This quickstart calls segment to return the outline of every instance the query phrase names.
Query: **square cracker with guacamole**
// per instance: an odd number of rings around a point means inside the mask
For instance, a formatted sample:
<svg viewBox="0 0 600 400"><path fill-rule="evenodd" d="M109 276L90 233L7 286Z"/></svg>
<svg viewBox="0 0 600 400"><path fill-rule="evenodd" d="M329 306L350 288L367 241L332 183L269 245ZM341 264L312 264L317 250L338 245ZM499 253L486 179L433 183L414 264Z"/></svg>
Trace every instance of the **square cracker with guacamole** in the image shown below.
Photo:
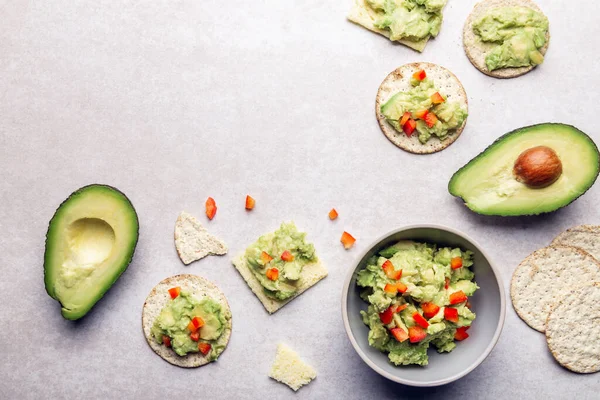
<svg viewBox="0 0 600 400"><path fill-rule="evenodd" d="M328 275L327 270L317 257L314 246L305 240L306 234L298 230L293 222L282 224L276 231L263 235L242 253L231 261L242 276L250 288L270 314L275 312L313 286Z"/></svg>

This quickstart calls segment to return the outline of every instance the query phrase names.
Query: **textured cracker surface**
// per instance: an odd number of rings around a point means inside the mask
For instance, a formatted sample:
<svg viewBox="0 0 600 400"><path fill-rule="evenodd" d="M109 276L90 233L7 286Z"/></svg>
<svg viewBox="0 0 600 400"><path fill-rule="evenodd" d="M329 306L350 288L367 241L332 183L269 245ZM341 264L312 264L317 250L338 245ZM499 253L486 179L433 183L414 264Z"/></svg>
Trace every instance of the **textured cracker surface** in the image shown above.
<svg viewBox="0 0 600 400"><path fill-rule="evenodd" d="M482 42L473 30L473 24L491 9L502 7L521 6L530 8L542 13L542 10L532 0L484 0L477 4L467 19L463 28L463 46L466 54L470 61L478 70L487 75L498 78L514 78L525 74L536 68L533 66L497 69L493 71L489 71L485 63L485 59L487 55L497 44ZM549 30L546 35L546 43L539 51L545 56L549 45L550 35Z"/></svg>
<svg viewBox="0 0 600 400"><path fill-rule="evenodd" d="M279 344L277 348L276 356L272 365L269 377L285 384L295 391L296 391L301 387L311 382L317 375L316 371L309 365L302 361L297 353L285 344Z"/></svg>
<svg viewBox="0 0 600 400"><path fill-rule="evenodd" d="M210 255L223 255L227 253L228 249L226 244L221 240L210 234L196 218L184 211L180 213L176 222L174 236L176 249L179 256L182 261L186 265Z"/></svg>
<svg viewBox="0 0 600 400"><path fill-rule="evenodd" d="M190 291L197 299L201 300L206 297L215 301L221 305L225 316L229 316L229 323L225 328L217 343L226 346L229 341L232 329L231 312L229 305L225 296L214 284L202 277L194 275L183 274L169 277L162 281L152 289L145 302L143 307L142 318L142 328L148 344L154 352L166 361L174 365L187 368L199 367L209 363L208 357L200 353L191 353L185 356L179 356L170 348L156 342L151 335L151 328L156 318L171 299L168 290L173 287L180 286L182 290Z"/></svg>
<svg viewBox="0 0 600 400"><path fill-rule="evenodd" d="M596 225L581 225L569 229L559 235L553 240L552 245L563 245L577 247L587 252L600 261L600 226Z"/></svg>
<svg viewBox="0 0 600 400"><path fill-rule="evenodd" d="M243 252L231 261L246 282L252 291L270 314L275 312L313 286L329 274L323 264L319 261L305 266L302 271L296 295L283 301L271 298L264 293L263 287L258 280L253 274L249 265L247 265Z"/></svg>
<svg viewBox="0 0 600 400"><path fill-rule="evenodd" d="M512 277L510 292L513 306L518 315L531 327L541 332L545 331L546 319L551 308L560 298L566 288L594 281L600 280L600 265L596 259L581 249L565 246L550 246L536 251L526 258L516 269Z"/></svg>
<svg viewBox="0 0 600 400"><path fill-rule="evenodd" d="M600 371L600 281L583 286L572 288L552 310L549 314L547 321L546 337L548 346L555 359L564 367L575 372L584 373L591 373Z"/></svg>
<svg viewBox="0 0 600 400"><path fill-rule="evenodd" d="M406 151L417 154L428 154L437 152L446 148L458 139L465 127L468 117L460 128L450 132L446 139L442 141L433 135L424 145L420 142L416 133L409 138L403 132L399 132L386 121L384 116L381 112L381 106L387 102L392 96L401 91L409 91L412 87L410 81L413 73L421 69L425 70L427 77L433 80L437 89L451 101L459 102L468 112L468 99L464 88L458 78L450 70L435 64L423 62L403 65L390 73L383 81L378 90L376 98L376 116L380 127L385 136L396 146Z"/></svg>

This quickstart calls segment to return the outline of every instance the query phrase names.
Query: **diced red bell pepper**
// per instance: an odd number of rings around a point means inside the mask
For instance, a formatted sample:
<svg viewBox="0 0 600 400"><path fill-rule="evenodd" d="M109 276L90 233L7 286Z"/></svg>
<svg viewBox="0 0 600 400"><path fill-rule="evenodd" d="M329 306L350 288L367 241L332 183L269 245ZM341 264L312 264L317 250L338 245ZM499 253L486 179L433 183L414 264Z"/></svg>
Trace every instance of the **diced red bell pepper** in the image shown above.
<svg viewBox="0 0 600 400"><path fill-rule="evenodd" d="M407 288L407 286L400 282L397 282L393 284L386 284L384 287L384 291L391 294L401 293L402 294L406 292Z"/></svg>
<svg viewBox="0 0 600 400"><path fill-rule="evenodd" d="M444 288L447 289L449 288L450 280L450 278L446 277L445 280L445 284Z"/></svg>
<svg viewBox="0 0 600 400"><path fill-rule="evenodd" d="M438 122L438 118L437 117L434 113L430 112L425 116L424 120L426 124L429 128L432 128Z"/></svg>
<svg viewBox="0 0 600 400"><path fill-rule="evenodd" d="M434 303L430 302L423 302L422 304L421 302L421 307L423 310L423 315L427 318L431 318L435 316L439 311L440 307Z"/></svg>
<svg viewBox="0 0 600 400"><path fill-rule="evenodd" d="M387 260L383 263L382 267L387 277L391 279L397 280L401 278L402 274L402 270L395 270L395 268L391 262L391 261Z"/></svg>
<svg viewBox="0 0 600 400"><path fill-rule="evenodd" d="M404 329L400 328L392 328L394 329L390 329L390 332L393 336L398 342L403 342L409 338L408 334Z"/></svg>
<svg viewBox="0 0 600 400"><path fill-rule="evenodd" d="M175 288L171 288L168 290L169 296L170 294L171 299L174 299L178 297L180 293L181 289L181 287L173 287Z"/></svg>
<svg viewBox="0 0 600 400"><path fill-rule="evenodd" d="M249 195L247 195L246 198L245 205L245 209L247 210L251 210L254 208L255 204L255 199L253 198Z"/></svg>
<svg viewBox="0 0 600 400"><path fill-rule="evenodd" d="M404 304L396 306L395 310L393 311L396 313L398 313L402 311L408 307L408 304Z"/></svg>
<svg viewBox="0 0 600 400"><path fill-rule="evenodd" d="M413 327L409 327L409 332L408 332L410 340L410 343L416 343L421 341L426 338L427 334L425 330L422 328L418 326L411 326Z"/></svg>
<svg viewBox="0 0 600 400"><path fill-rule="evenodd" d="M413 315L413 318L416 324L420 326L425 329L426 329L429 327L429 323L428 322L422 315L417 312L416 311Z"/></svg>
<svg viewBox="0 0 600 400"><path fill-rule="evenodd" d="M352 235L345 231L344 231L342 235L340 240L343 245L345 249L350 249L354 244L356 240Z"/></svg>
<svg viewBox="0 0 600 400"><path fill-rule="evenodd" d="M190 339L193 341L198 342L200 338L200 334L197 330L196 332L192 332L190 335Z"/></svg>
<svg viewBox="0 0 600 400"><path fill-rule="evenodd" d="M469 327L460 327L456 329L455 337L454 335L455 340L460 341L464 340L469 337L469 334L466 332Z"/></svg>
<svg viewBox="0 0 600 400"><path fill-rule="evenodd" d="M165 335L163 335L162 338L163 344L167 347L171 347L171 340L169 336Z"/></svg>
<svg viewBox="0 0 600 400"><path fill-rule="evenodd" d="M294 260L294 256L290 251L286 250L282 253L281 258L282 260L288 262L290 262Z"/></svg>
<svg viewBox="0 0 600 400"><path fill-rule="evenodd" d="M450 264L452 269L458 269L462 267L463 263L463 261L461 257L455 257L451 259L451 263Z"/></svg>
<svg viewBox="0 0 600 400"><path fill-rule="evenodd" d="M192 332L195 332L203 326L204 326L205 322L204 321L201 317L194 317L192 319L188 325L188 329Z"/></svg>
<svg viewBox="0 0 600 400"><path fill-rule="evenodd" d="M211 220L213 219L217 211L217 208L215 200L211 197L208 197L205 204L205 208L207 217Z"/></svg>
<svg viewBox="0 0 600 400"><path fill-rule="evenodd" d="M454 323L458 323L459 318L458 315L458 310L455 308L449 307L445 307L444 312L444 318L449 321Z"/></svg>
<svg viewBox="0 0 600 400"><path fill-rule="evenodd" d="M276 268L271 268L266 271L266 277L271 280L275 282L278 278L279 274L279 270Z"/></svg>
<svg viewBox="0 0 600 400"><path fill-rule="evenodd" d="M425 120L429 112L427 109L425 109L413 113L414 118L417 119Z"/></svg>
<svg viewBox="0 0 600 400"><path fill-rule="evenodd" d="M337 219L338 215L338 212L334 209L336 208L332 208L329 213L328 215L330 220L334 220Z"/></svg>
<svg viewBox="0 0 600 400"><path fill-rule="evenodd" d="M402 128L411 117L411 113L407 111L408 112L404 112L404 113L400 120L400 125Z"/></svg>
<svg viewBox="0 0 600 400"><path fill-rule="evenodd" d="M408 288L407 287L407 286L400 282L396 282L396 284L395 285L399 293L403 293L402 294L406 292Z"/></svg>
<svg viewBox="0 0 600 400"><path fill-rule="evenodd" d="M190 332L192 332L192 333L197 331L198 329L194 324L192 321L190 321L187 327Z"/></svg>
<svg viewBox="0 0 600 400"><path fill-rule="evenodd" d="M198 348L200 352L204 355L206 355L210 352L211 348L211 344L205 342L201 342L198 344Z"/></svg>
<svg viewBox="0 0 600 400"><path fill-rule="evenodd" d="M445 100L442 95L438 92L436 92L431 96L431 100L434 105L440 104L444 102Z"/></svg>
<svg viewBox="0 0 600 400"><path fill-rule="evenodd" d="M450 294L449 299L451 305L459 304L468 300L467 295L466 297L465 293L461 290Z"/></svg>
<svg viewBox="0 0 600 400"><path fill-rule="evenodd" d="M264 265L265 265L274 259L267 253L263 251L261 254L261 260L263 264Z"/></svg>
<svg viewBox="0 0 600 400"><path fill-rule="evenodd" d="M426 77L426 73L423 69L419 70L413 74L413 78L420 81L424 80Z"/></svg>
<svg viewBox="0 0 600 400"><path fill-rule="evenodd" d="M394 312L393 307L390 306L383 312L379 314L380 319L383 324L386 325L392 322Z"/></svg>
<svg viewBox="0 0 600 400"><path fill-rule="evenodd" d="M416 121L412 120L414 119L409 119L402 127L403 130L405 134L409 137L412 135L416 128Z"/></svg>

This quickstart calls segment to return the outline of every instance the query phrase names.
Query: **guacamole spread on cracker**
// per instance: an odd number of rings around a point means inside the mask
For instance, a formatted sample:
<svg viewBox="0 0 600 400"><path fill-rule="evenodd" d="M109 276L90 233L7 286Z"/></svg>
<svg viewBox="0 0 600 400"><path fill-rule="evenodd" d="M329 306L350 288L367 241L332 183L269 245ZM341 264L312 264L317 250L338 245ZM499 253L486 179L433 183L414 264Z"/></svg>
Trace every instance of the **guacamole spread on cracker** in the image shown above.
<svg viewBox="0 0 600 400"><path fill-rule="evenodd" d="M473 264L471 252L449 247L438 248L433 244L402 241L383 250L367 261L366 267L358 272L356 283L362 290L360 296L369 304L367 310L361 311L363 321L369 328L368 341L371 346L388 354L390 361L396 365L406 365L415 364L423 366L428 364L428 348L432 345L439 353L452 351L456 346L456 342L468 338L467 330L475 318L475 313L471 311L468 299L479 288L474 281L474 273L469 269Z"/></svg>
<svg viewBox="0 0 600 400"><path fill-rule="evenodd" d="M503 68L514 67L534 66L543 63L544 57L540 51L546 43L549 26L548 19L542 13L527 7L515 6L513 7L501 7L492 9L473 23L473 31L481 41L493 45L493 48L485 58L486 65L489 71Z"/></svg>

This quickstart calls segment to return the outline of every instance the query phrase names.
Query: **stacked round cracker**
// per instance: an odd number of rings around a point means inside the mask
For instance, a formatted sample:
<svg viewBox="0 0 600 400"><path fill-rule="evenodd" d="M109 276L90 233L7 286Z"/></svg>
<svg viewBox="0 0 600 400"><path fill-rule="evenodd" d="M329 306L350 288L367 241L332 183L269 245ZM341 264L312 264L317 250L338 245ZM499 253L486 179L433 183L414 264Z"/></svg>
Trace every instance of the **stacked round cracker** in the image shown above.
<svg viewBox="0 0 600 400"><path fill-rule="evenodd" d="M514 272L511 284L511 299L516 312L529 326L545 334L549 348L556 360L566 368L578 373L588 373L600 371L600 264L600 226L581 225L568 230L557 236L550 246L536 251L526 258Z"/></svg>
<svg viewBox="0 0 600 400"><path fill-rule="evenodd" d="M534 66L503 68L492 71L489 71L486 65L485 60L489 53L497 44L483 42L478 38L473 29L473 24L491 10L497 8L518 6L530 8L541 13L543 12L532 0L484 0L476 5L466 21L463 30L463 44L465 52L470 61L478 70L487 75L497 78L514 78L525 74L536 68ZM539 50L542 55L546 54L549 44L550 36L549 31L546 34L546 44Z"/></svg>
<svg viewBox="0 0 600 400"><path fill-rule="evenodd" d="M424 144L420 142L416 133L409 137L404 132L399 132L387 122L381 110L381 106L397 93L412 90L411 79L413 74L420 70L424 70L428 78L433 80L435 87L439 89L442 94L446 96L448 101L455 101L468 110L468 99L464 88L459 80L452 72L445 68L435 64L424 62L403 65L390 73L383 81L380 86L376 98L376 116L380 127L385 136L396 146L406 151L417 154L428 154L437 152L445 149L458 139L465 127L468 117L464 122L462 126L452 132L443 140L433 136Z"/></svg>

